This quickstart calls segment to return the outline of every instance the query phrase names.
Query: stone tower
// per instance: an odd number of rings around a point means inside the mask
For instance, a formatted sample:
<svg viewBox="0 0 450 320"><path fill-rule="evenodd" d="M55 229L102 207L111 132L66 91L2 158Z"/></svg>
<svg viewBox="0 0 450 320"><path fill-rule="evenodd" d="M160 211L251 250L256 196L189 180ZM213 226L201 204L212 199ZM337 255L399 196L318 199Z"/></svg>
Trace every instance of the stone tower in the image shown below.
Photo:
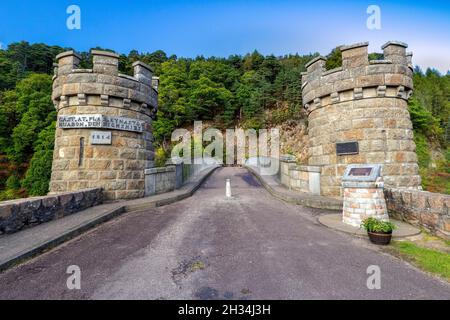
<svg viewBox="0 0 450 320"><path fill-rule="evenodd" d="M119 55L110 52L93 50L91 54L93 58L93 69L79 69L80 56L71 50L56 56L57 64L54 77L52 98L58 113L54 155L50 188L50 193L56 193L91 188L103 187L105 198L111 200L144 197L144 170L153 167L154 151L152 143L152 121L157 109L157 91L158 79L153 77L151 68L142 62L134 62L134 77L118 73Z"/></svg>
<svg viewBox="0 0 450 320"><path fill-rule="evenodd" d="M303 104L308 113L309 129L309 166L321 166L321 187L323 196L341 197L341 179L347 164L381 164L385 185L393 187L402 187L417 188L421 184L413 139L412 125L407 107L407 102L413 90L411 54L406 52L407 45L400 42L388 42L382 48L384 52L384 60L368 61L368 42L342 47L342 67L327 71L325 70L326 58L318 57L307 64L307 71L302 76Z"/></svg>

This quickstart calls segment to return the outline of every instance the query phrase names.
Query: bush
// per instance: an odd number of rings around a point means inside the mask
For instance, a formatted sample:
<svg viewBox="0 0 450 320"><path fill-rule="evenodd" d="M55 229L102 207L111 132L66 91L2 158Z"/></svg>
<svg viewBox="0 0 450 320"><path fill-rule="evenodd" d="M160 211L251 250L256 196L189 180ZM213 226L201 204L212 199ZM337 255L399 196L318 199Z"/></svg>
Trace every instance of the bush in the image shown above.
<svg viewBox="0 0 450 320"><path fill-rule="evenodd" d="M163 147L160 147L156 149L155 156L155 166L158 167L164 167L166 164L167 159L168 159L165 151Z"/></svg>
<svg viewBox="0 0 450 320"><path fill-rule="evenodd" d="M35 151L31 160L29 169L28 169L22 182L22 186L26 189L29 195L34 196L38 196L47 195L49 188L49 183L51 176L51 171L53 158L54 140L56 122L54 122L39 133L39 135L34 147Z"/></svg>
<svg viewBox="0 0 450 320"><path fill-rule="evenodd" d="M393 223L384 221L372 217L368 217L370 218L365 219L362 224L361 227L368 231L369 232L380 232L387 233L391 232L396 229L396 227Z"/></svg>
<svg viewBox="0 0 450 320"><path fill-rule="evenodd" d="M19 177L18 177L14 174L13 173L6 181L6 189L11 190L16 190L20 189L20 181Z"/></svg>
<svg viewBox="0 0 450 320"><path fill-rule="evenodd" d="M428 168L429 165L431 161L431 157L429 144L427 139L424 134L416 132L415 132L414 136L414 140L416 145L416 151L418 158L418 163L421 168Z"/></svg>

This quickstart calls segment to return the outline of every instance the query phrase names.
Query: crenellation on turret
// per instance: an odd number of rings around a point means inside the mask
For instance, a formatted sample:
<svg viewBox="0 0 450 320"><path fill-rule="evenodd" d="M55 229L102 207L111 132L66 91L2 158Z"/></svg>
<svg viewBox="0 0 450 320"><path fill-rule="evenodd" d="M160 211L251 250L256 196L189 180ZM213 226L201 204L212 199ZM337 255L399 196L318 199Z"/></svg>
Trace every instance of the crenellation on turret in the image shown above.
<svg viewBox="0 0 450 320"><path fill-rule="evenodd" d="M152 79L152 85L153 89L157 90L155 91L158 92L158 91L160 79L159 77L153 76Z"/></svg>
<svg viewBox="0 0 450 320"><path fill-rule="evenodd" d="M311 61L306 66L308 71L302 74L302 88L304 96L303 104L310 104L316 97L323 98L335 92L339 93L345 91L360 88L364 91L380 86L395 87L401 85L408 89L412 89L412 72L407 63L399 58L407 45L401 42L395 42L391 41L384 46L385 56L384 60L368 60L368 42L359 43L349 46L341 46L343 66L325 72L324 67L327 61L322 57L317 57ZM309 108L310 112L315 108ZM401 96L406 98L406 94ZM357 98L361 97L358 93ZM400 97L394 94L395 97Z"/></svg>
<svg viewBox="0 0 450 320"><path fill-rule="evenodd" d="M108 75L117 76L118 74L119 59L119 55L113 52L96 50L91 50L91 54L93 58L93 71L96 73L106 74Z"/></svg>
<svg viewBox="0 0 450 320"><path fill-rule="evenodd" d="M153 69L148 65L142 62L138 61L137 61L132 64L134 71L134 77L139 81L149 86L152 86Z"/></svg>
<svg viewBox="0 0 450 320"><path fill-rule="evenodd" d="M406 49L408 46L407 44L399 41L390 41L385 44L382 47L384 53L384 57L386 60L390 60L394 63L407 65Z"/></svg>
<svg viewBox="0 0 450 320"><path fill-rule="evenodd" d="M77 53L75 51L71 50L72 51L67 51L60 54L56 56L57 65L58 63L57 71L58 76L63 75L69 74L73 71L71 70L78 68L79 65L81 61L81 56Z"/></svg>
<svg viewBox="0 0 450 320"><path fill-rule="evenodd" d="M348 46L343 46L340 48L342 55L342 65L343 69L348 69L367 65L369 64L368 53L368 48L369 42L362 42L364 43L359 43Z"/></svg>
<svg viewBox="0 0 450 320"><path fill-rule="evenodd" d="M325 67L327 59L326 58L322 56L318 56L305 65L306 68L309 75L310 74L314 72L315 74L316 72L320 74L325 71Z"/></svg>

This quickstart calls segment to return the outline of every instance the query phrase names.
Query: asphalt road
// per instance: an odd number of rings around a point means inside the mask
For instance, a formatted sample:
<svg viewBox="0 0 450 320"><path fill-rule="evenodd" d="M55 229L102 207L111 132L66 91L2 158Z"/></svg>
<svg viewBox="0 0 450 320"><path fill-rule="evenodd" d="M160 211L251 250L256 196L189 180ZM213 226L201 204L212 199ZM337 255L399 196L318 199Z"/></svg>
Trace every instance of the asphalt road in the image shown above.
<svg viewBox="0 0 450 320"><path fill-rule="evenodd" d="M431 277L395 258L380 252L366 241L327 229L316 222L317 215L326 212L288 204L275 199L243 168L221 168L215 172L194 196L174 204L141 212L130 213L103 225L33 260L0 274L0 299L450 299L450 285ZM68 290L66 283L69 276L66 271L71 264L81 268L81 290ZM381 273L381 289L368 289L366 284L368 276L367 268L372 265L379 266ZM231 178L234 200L225 200L225 178Z"/></svg>

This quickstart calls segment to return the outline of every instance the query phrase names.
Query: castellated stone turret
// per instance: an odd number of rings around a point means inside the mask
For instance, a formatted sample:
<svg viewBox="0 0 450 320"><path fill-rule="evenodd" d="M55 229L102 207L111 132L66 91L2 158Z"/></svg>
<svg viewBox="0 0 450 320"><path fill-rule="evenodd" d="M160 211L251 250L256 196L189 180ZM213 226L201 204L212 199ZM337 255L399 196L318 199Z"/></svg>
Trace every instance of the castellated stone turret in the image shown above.
<svg viewBox="0 0 450 320"><path fill-rule="evenodd" d="M81 57L73 51L65 52L57 56L54 77L52 98L58 113L54 155L50 188L51 194L82 189L102 187L107 200L144 197L144 170L153 167L154 154L152 130L152 119L156 113L158 93L157 94L158 79L152 76L152 68L141 62L134 62L134 77L123 75L118 73L119 55L110 52L93 50L91 54L93 58L93 69L78 69Z"/></svg>
<svg viewBox="0 0 450 320"><path fill-rule="evenodd" d="M325 70L326 58L318 57L307 64L307 71L302 76L303 104L308 113L309 131L309 166L321 166L321 186L323 195L337 197L342 196L341 178L348 164L381 164L385 186L418 188L421 183L418 173L417 157L413 140L412 125L407 107L407 102L413 91L413 68L411 62L412 54L406 52L407 45L400 42L388 42L382 48L384 52L384 60L368 61L368 42L342 47L342 67L327 71Z"/></svg>

